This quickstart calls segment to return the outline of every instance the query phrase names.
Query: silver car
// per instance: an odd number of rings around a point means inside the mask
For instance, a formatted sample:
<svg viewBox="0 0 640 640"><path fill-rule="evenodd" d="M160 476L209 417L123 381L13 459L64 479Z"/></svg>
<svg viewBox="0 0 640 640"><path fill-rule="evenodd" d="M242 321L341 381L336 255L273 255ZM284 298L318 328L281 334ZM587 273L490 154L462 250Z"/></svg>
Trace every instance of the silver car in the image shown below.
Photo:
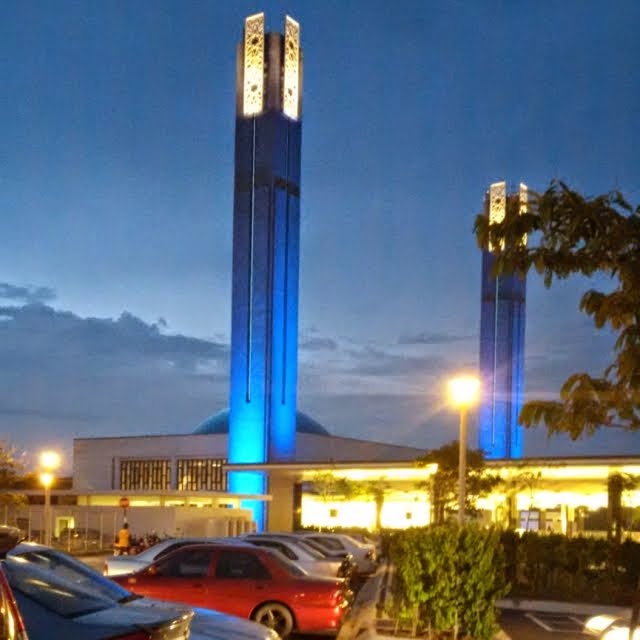
<svg viewBox="0 0 640 640"><path fill-rule="evenodd" d="M126 555L110 556L105 559L103 570L104 576L114 576L137 572L149 565L164 555L181 547L190 544L204 543L212 541L212 538L202 537L186 537L184 538L173 538L164 540L135 555Z"/></svg>
<svg viewBox="0 0 640 640"><path fill-rule="evenodd" d="M278 550L287 558L302 567L308 574L332 577L350 577L344 573L343 562L339 559L328 558L310 547L305 547L297 538L286 539L260 533L262 534L244 534L239 538L257 546L262 546Z"/></svg>

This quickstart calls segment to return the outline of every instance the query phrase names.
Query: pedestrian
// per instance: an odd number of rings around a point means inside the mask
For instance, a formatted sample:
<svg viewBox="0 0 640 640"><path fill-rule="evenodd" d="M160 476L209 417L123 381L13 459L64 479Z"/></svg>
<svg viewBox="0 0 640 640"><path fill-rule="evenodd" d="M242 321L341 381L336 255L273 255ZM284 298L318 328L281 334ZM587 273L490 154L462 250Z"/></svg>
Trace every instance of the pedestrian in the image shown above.
<svg viewBox="0 0 640 640"><path fill-rule="evenodd" d="M125 522L122 527L117 533L115 546L117 555L128 555L130 550L130 538L129 525Z"/></svg>

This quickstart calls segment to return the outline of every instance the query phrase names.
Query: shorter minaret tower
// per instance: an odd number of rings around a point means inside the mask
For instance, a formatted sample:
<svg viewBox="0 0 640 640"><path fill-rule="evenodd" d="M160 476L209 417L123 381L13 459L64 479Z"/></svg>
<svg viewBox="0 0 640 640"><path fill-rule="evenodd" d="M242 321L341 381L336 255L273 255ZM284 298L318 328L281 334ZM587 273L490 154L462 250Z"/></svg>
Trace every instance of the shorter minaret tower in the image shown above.
<svg viewBox="0 0 640 640"><path fill-rule="evenodd" d="M524 362L526 279L516 274L494 277L493 271L495 256L491 246L482 254L482 269L480 349L481 400L479 414L479 445L488 459L502 459L521 458L523 454L523 431L517 420L522 406ZM492 184L485 198L484 212L492 224L504 220L508 206L516 205L521 213L526 212L528 197L527 185L521 184L517 193L507 194L506 181Z"/></svg>

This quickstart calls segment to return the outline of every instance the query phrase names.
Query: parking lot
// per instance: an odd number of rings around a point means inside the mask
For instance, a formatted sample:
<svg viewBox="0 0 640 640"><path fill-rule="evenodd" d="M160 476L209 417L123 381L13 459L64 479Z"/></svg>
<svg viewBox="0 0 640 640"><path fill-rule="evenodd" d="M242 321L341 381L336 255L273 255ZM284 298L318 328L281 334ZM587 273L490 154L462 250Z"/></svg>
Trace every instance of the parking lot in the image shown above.
<svg viewBox="0 0 640 640"><path fill-rule="evenodd" d="M512 640L582 640L593 637L582 632L586 616L540 612L528 612L508 610L502 610L500 624Z"/></svg>

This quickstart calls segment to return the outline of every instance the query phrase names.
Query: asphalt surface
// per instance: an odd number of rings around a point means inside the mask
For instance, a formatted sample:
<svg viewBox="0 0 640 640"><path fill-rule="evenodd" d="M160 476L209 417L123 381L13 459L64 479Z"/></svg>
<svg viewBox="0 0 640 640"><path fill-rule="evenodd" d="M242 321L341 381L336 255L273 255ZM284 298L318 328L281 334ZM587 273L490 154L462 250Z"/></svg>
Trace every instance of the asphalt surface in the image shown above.
<svg viewBox="0 0 640 640"><path fill-rule="evenodd" d="M582 632L583 627L586 617L577 615L537 612L528 612L508 610L502 610L500 618L500 624L505 633L513 640L584 640L594 637Z"/></svg>

